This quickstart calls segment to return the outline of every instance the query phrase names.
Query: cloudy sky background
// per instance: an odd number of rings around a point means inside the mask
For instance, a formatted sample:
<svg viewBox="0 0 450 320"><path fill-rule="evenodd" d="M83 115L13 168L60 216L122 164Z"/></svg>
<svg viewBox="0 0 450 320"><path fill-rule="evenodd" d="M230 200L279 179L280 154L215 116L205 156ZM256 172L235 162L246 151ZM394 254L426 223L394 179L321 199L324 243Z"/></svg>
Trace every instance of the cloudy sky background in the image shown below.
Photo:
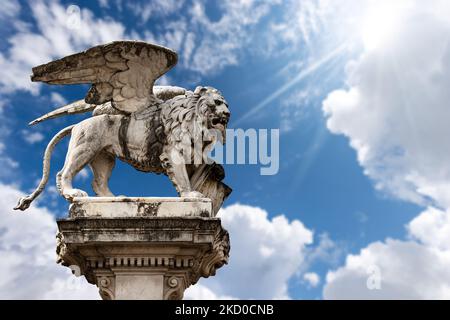
<svg viewBox="0 0 450 320"><path fill-rule="evenodd" d="M33 128L26 128L28 122L53 108L84 97L86 86L57 87L30 83L29 76L32 67L95 45L121 39L143 40L167 46L179 52L179 65L159 82L193 88L201 83L221 89L228 101L232 112L231 128L280 128L280 170L276 176L261 176L258 165L227 165L227 182L235 190L220 215L231 234L232 248L230 264L219 271L216 277L202 280L186 292L188 298L334 299L351 298L391 298L450 299L450 107L450 3L446 0L385 0L212 1L13 1L3 1L0 16L0 71L0 275L0 298L48 299L53 298L98 298L97 290L82 279L72 277L67 269L55 264L55 219L66 215L68 204L57 195L53 178L38 202L25 213L11 212L18 197L34 188L41 174L41 158L47 142L60 128L84 118L79 116L55 120ZM111 188L116 194L158 196L172 196L176 193L167 178L138 173L128 166L119 163L113 173ZM52 177L63 164L66 141L57 147L52 159ZM79 173L76 184L90 192L90 171ZM81 8L81 20L73 20L72 3Z"/></svg>

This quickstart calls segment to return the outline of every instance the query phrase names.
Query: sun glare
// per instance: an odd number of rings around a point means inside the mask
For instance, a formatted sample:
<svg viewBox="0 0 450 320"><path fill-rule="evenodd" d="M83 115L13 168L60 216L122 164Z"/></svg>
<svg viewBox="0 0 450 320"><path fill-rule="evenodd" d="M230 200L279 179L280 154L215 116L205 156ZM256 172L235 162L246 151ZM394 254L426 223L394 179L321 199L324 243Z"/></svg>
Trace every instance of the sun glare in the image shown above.
<svg viewBox="0 0 450 320"><path fill-rule="evenodd" d="M388 41L397 27L402 14L402 6L397 5L400 3L395 4L396 1L384 2L386 1L380 1L380 3L373 5L367 12L362 22L361 36L364 45L367 50L373 50L378 48Z"/></svg>

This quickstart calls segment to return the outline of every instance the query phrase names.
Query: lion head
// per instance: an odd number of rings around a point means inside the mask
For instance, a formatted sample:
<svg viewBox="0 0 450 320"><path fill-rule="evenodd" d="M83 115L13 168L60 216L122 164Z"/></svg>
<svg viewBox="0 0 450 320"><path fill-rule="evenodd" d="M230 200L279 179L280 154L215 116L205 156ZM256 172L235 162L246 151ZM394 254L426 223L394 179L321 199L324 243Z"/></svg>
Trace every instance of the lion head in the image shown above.
<svg viewBox="0 0 450 320"><path fill-rule="evenodd" d="M167 143L175 148L182 151L185 163L193 163L198 164L207 159L207 155L210 150L218 139L223 143L225 143L227 123L230 117L230 112L226 101L222 95L218 90L211 87L197 87L194 92L190 91L166 101L166 105L162 109L162 118Z"/></svg>
<svg viewBox="0 0 450 320"><path fill-rule="evenodd" d="M214 88L210 87L197 87L194 92L194 96L199 97L196 104L197 108L197 115L201 117L202 127L207 129L209 133L214 135L214 131L218 132L222 143L225 143L226 133L226 128L231 114L229 110L228 105L221 92Z"/></svg>

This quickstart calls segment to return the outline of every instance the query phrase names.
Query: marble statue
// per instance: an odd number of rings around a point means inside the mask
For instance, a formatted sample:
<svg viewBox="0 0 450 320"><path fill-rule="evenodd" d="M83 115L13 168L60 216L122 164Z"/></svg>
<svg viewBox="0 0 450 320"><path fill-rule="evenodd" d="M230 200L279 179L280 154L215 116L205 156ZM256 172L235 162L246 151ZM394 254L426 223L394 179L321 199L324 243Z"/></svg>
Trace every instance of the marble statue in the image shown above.
<svg viewBox="0 0 450 320"><path fill-rule="evenodd" d="M119 41L94 47L82 52L33 68L32 81L39 81L51 84L92 84L85 98L53 111L31 122L30 126L60 116L93 111L92 117L63 129L55 135L46 148L43 161L43 176L36 190L31 194L20 199L15 209L26 210L32 202L43 190L48 180L50 168L50 158L55 145L66 136L71 135L69 146L64 166L57 176L57 187L61 195L71 203L76 198L88 196L85 191L73 188L72 181L75 175L88 164L93 171L92 187L98 197L114 196L107 185L117 157L140 171L167 175L182 198L210 198L215 214L232 190L222 182L225 173L221 165L210 162L205 156L218 140L225 144L225 134L230 112L226 101L219 91L210 87L198 87L193 91L171 86L154 86L154 82L177 63L177 53L162 46L135 41Z"/></svg>

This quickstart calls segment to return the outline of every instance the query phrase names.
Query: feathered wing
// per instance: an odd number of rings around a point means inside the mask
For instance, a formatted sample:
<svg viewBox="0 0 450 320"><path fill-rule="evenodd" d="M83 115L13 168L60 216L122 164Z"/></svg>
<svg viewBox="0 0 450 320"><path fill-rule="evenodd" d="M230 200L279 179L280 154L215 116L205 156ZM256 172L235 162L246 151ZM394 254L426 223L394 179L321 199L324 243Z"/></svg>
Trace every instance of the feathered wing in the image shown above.
<svg viewBox="0 0 450 320"><path fill-rule="evenodd" d="M56 118L65 115L67 115L83 113L94 110L97 107L94 105L88 104L83 100L79 100L52 111L34 120L29 123L30 126L34 125L46 120Z"/></svg>
<svg viewBox="0 0 450 320"><path fill-rule="evenodd" d="M99 105L109 102L113 104L114 108L126 113L136 112L149 106L158 99L153 95L153 86L155 81L173 67L177 62L177 55L174 51L161 46L135 41L117 41L109 44L94 47L82 52L33 68L32 81L39 81L51 84L76 84L91 83L92 85L85 98L85 110L91 109L87 105Z"/></svg>
<svg viewBox="0 0 450 320"><path fill-rule="evenodd" d="M175 86L154 86L153 88L153 92L156 97L161 100L166 101L171 99L177 96L184 95L187 91L187 90L181 87Z"/></svg>
<svg viewBox="0 0 450 320"><path fill-rule="evenodd" d="M38 118L30 122L29 125L32 126L40 123L47 120L67 115L86 113L86 112L93 111L93 116L104 114L118 114L122 112L112 106L110 101L103 104L97 105L86 103L83 99L71 103L61 107L41 116ZM177 96L183 95L188 91L183 88L175 86L153 86L153 92L156 97L157 98L163 101L169 100Z"/></svg>

